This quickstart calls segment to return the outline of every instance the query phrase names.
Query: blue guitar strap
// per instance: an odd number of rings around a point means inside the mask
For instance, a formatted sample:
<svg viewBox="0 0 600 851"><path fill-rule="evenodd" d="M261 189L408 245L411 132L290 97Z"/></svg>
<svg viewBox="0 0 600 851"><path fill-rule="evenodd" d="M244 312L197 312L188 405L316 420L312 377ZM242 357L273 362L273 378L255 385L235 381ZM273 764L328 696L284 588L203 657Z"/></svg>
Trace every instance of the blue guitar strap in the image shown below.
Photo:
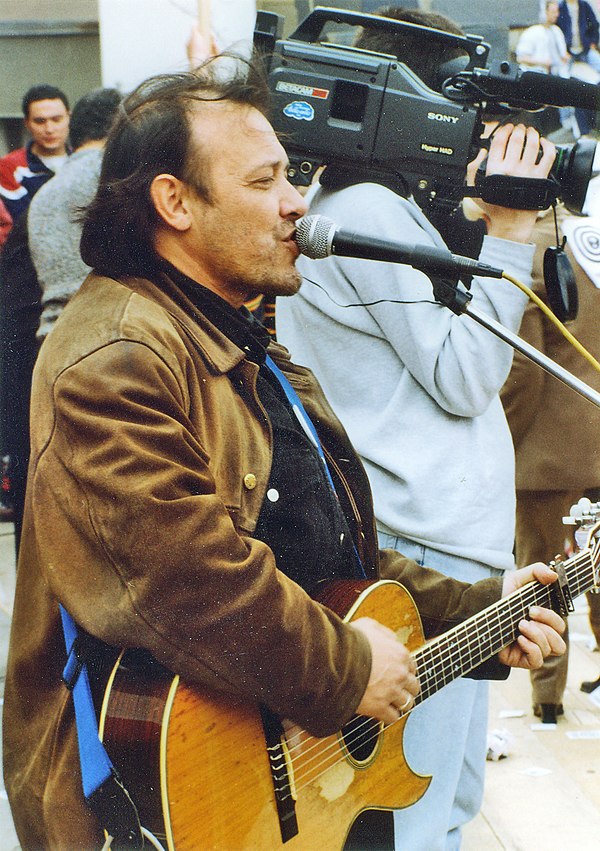
<svg viewBox="0 0 600 851"><path fill-rule="evenodd" d="M333 492L337 496L335 487L316 428L310 419L298 395L285 375L274 362L271 357L267 354L265 363L279 382L303 430L316 449L323 464L328 481ZM366 574L355 545L354 552L358 568L362 576L366 579Z"/></svg>
<svg viewBox="0 0 600 851"><path fill-rule="evenodd" d="M68 659L63 672L63 681L73 696L77 726L79 752L82 771L82 779L84 796L87 800L111 775L114 769L111 761L99 737L97 724L86 663L80 654L76 624L61 604L60 611Z"/></svg>
<svg viewBox="0 0 600 851"><path fill-rule="evenodd" d="M143 837L137 811L127 791L124 787L100 739L87 667L82 651L76 625L69 613L59 605L67 655L67 661L63 673L63 682L72 693L75 713L83 790L86 801L99 817L101 825L113 839L112 848L116 851L122 841L124 847L131 849L143 847Z"/></svg>

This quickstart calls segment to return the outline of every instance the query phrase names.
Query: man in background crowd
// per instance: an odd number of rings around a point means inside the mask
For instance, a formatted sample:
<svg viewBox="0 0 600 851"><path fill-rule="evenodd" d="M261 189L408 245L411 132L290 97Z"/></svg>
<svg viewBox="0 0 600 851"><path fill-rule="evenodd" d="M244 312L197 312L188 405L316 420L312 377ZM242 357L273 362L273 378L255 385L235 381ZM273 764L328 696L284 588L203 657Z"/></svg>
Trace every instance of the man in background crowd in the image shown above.
<svg viewBox="0 0 600 851"><path fill-rule="evenodd" d="M533 25L524 30L517 44L516 51L516 58L523 69L564 76L568 75L568 54L565 40L562 30L556 25L559 15L559 5L558 0L547 0L545 8L545 18L543 23Z"/></svg>
<svg viewBox="0 0 600 851"><path fill-rule="evenodd" d="M590 4L585 0L561 0L557 22L564 35L572 66L574 62L587 64L596 74L600 74L600 54L598 53L599 25L596 15ZM595 116L591 110L575 109L576 135L588 136L594 128Z"/></svg>
<svg viewBox="0 0 600 851"><path fill-rule="evenodd" d="M0 245L4 244L2 253L10 252L14 261L19 254L24 232L19 235L13 248L6 244L14 225L27 209L34 195L63 165L68 155L69 105L66 95L58 88L45 84L39 84L29 89L23 97L22 106L25 126L32 138L25 146L15 150L0 158L0 203L4 206L0 213ZM3 441L2 453L6 459L8 490L1 498L0 503L8 517L14 517L14 505L12 461L8 452L9 433L11 428L11 414L2 410L3 422L0 437ZM1 364L2 384L6 384L6 364ZM2 312L6 312L7 293L3 292L4 306ZM7 341L3 338L0 344L6 353ZM4 292L7 286L2 282Z"/></svg>
<svg viewBox="0 0 600 851"><path fill-rule="evenodd" d="M69 116L69 105L66 95L59 89L51 85L39 84L29 89L21 101L25 127L31 135L31 140L23 147L9 153L0 159L0 197L14 221L26 210L31 199L41 186L57 172L67 159L68 154Z"/></svg>

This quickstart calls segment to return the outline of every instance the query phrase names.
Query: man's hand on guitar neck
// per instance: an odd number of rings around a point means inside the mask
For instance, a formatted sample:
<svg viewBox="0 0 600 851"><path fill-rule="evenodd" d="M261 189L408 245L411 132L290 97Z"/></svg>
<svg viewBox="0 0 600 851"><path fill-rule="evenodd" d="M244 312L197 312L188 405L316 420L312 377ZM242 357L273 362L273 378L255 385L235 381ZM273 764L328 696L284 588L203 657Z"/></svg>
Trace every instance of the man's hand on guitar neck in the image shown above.
<svg viewBox="0 0 600 851"><path fill-rule="evenodd" d="M352 621L351 626L361 632L367 639L371 648L372 661L369 681L357 710L357 714L369 716L388 724L393 723L413 705L415 696L419 693L419 685L416 675L416 665L408 650L398 639L394 632L371 618L365 617Z"/></svg>
<svg viewBox="0 0 600 851"><path fill-rule="evenodd" d="M509 666L533 669L540 668L547 656L559 656L565 653L566 645L561 636L565 629L564 620L552 610L538 606L532 606L529 611L529 620L524 619L519 622L520 634L514 642L503 649L498 655L501 662ZM537 563L521 569L507 572L503 581L502 597L507 596L528 583L535 580L547 585L557 580L557 574L546 565Z"/></svg>

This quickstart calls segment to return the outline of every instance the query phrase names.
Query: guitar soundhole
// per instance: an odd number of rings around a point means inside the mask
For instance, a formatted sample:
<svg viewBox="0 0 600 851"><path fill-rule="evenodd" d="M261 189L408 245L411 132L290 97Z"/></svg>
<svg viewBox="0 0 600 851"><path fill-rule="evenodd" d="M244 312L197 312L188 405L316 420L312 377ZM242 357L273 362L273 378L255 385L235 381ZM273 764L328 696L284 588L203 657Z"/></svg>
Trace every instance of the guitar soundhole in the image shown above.
<svg viewBox="0 0 600 851"><path fill-rule="evenodd" d="M368 763L376 756L380 743L380 736L383 726L379 721L363 716L355 716L352 720L341 729L341 736L345 749L354 762L358 764Z"/></svg>

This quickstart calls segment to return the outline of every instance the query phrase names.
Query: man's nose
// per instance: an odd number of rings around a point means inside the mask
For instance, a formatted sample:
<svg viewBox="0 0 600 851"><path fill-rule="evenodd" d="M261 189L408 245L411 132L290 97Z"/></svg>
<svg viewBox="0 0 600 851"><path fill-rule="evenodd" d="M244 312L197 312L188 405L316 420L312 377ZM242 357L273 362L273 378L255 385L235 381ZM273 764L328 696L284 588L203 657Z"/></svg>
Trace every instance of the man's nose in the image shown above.
<svg viewBox="0 0 600 851"><path fill-rule="evenodd" d="M296 214L297 219L304 216L308 210L308 206L302 194L294 187L290 185L291 191L289 201L289 210L290 214Z"/></svg>

